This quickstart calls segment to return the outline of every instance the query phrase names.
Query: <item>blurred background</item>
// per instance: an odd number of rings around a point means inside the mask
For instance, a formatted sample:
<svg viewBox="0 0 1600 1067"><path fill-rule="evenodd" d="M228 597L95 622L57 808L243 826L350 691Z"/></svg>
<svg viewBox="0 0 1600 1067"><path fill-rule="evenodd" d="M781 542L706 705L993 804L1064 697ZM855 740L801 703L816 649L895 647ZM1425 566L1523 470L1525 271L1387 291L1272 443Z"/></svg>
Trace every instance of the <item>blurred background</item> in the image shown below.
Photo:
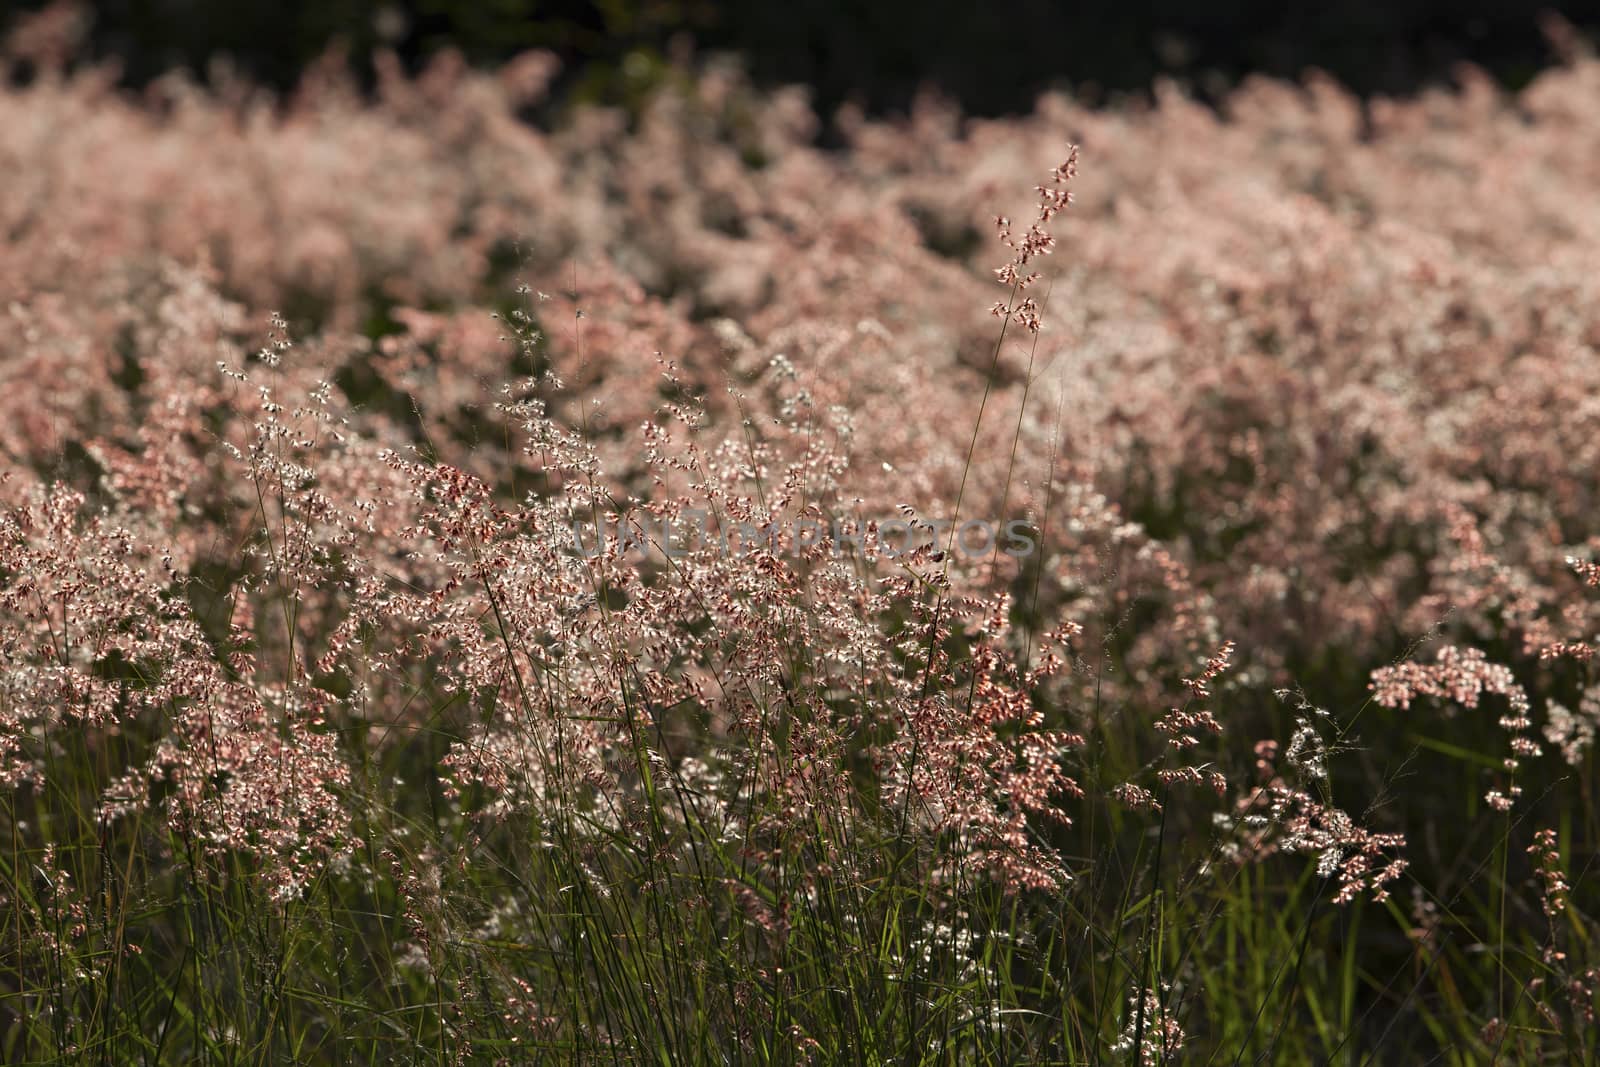
<svg viewBox="0 0 1600 1067"><path fill-rule="evenodd" d="M850 102L876 113L905 109L919 89L935 87L970 113L994 115L1026 111L1045 88L1069 88L1091 102L1145 91L1159 76L1177 79L1200 99L1212 99L1252 73L1297 79L1307 68L1321 68L1358 93L1402 94L1448 78L1462 61L1479 65L1508 88L1520 88L1563 47L1583 47L1600 30L1600 3L1584 0L1544 4L1499 0L1368 0L1328 4L1287 4L1274 0L1197 4L1183 0L1146 0L1093 4L1021 0L997 7L958 0L792 0L730 3L713 0L321 0L309 3L279 0L102 0L84 28L88 56L119 61L125 84L136 87L177 66L205 77L220 60L259 83L287 88L310 61L337 46L369 77L372 50L389 47L413 68L444 47L460 49L472 63L492 64L529 48L550 49L564 61L555 99L624 104L651 88L675 62L713 52L736 54L757 85L806 84L821 115ZM0 5L0 28L44 3L25 0ZM1545 29L1558 14L1579 33L1554 47Z"/></svg>

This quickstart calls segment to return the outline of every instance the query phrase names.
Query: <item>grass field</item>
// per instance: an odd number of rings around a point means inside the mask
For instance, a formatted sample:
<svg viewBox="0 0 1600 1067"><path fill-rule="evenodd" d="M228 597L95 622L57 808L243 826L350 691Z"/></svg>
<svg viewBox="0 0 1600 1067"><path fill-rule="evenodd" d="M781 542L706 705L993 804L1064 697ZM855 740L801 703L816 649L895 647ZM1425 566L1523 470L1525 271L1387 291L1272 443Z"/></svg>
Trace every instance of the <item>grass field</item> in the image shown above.
<svg viewBox="0 0 1600 1067"><path fill-rule="evenodd" d="M133 96L106 70L68 64L43 29L10 41L0 108L0 1053L11 1064L1580 1064L1600 1057L1600 820L1593 746L1600 710L1600 111L1600 62L1578 55L1509 96L1475 73L1415 99L1358 101L1324 79L1246 84L1214 112L1159 84L1148 103L1096 110L1050 95L1027 117L976 121L931 96L901 119L838 115L843 147L823 150L803 91L757 92L726 66L678 72L635 113L572 106L548 129L523 122L553 72L539 53L486 73L444 58L414 79L380 58L378 91L363 95L332 59L281 100L218 72L205 88L177 74Z"/></svg>

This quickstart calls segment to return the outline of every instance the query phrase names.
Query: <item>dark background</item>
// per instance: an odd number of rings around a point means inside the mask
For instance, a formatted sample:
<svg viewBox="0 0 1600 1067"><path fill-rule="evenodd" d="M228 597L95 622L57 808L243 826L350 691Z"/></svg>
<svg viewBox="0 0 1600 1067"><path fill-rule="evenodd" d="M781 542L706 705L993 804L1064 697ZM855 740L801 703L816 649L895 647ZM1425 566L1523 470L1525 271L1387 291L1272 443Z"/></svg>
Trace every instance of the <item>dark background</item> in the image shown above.
<svg viewBox="0 0 1600 1067"><path fill-rule="evenodd" d="M89 55L120 59L127 84L135 87L177 65L205 74L209 57L224 52L251 78L281 88L291 85L304 65L336 40L344 43L357 70L375 46L390 44L413 66L444 46L456 46L475 62L491 63L530 47L552 48L566 61L558 92L567 97L619 102L666 59L687 50L737 52L758 84L806 83L823 115L849 99L876 111L904 109L921 84L936 85L973 113L996 114L1028 110L1042 88L1071 87L1092 99L1146 90L1157 75L1177 76L1202 98L1213 98L1251 72L1296 78L1309 67L1321 68L1360 93L1403 93L1447 79L1463 59L1480 65L1508 87L1519 87L1556 56L1541 30L1540 11L1558 12L1592 40L1600 26L1600 0L1517 3L1513 0L1360 0L1356 2L1137 0L1083 3L1019 0L1001 5L929 0L473 0L103 0L95 4ZM36 0L0 0L0 27L41 4Z"/></svg>

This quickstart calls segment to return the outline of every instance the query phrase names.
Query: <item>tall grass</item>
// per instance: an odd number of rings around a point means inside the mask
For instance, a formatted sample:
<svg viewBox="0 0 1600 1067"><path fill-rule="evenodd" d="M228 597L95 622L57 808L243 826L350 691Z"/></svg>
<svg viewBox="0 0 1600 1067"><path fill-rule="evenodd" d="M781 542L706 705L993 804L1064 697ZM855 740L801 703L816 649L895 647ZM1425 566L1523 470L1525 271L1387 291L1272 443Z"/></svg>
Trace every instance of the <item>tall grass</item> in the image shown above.
<svg viewBox="0 0 1600 1067"><path fill-rule="evenodd" d="M712 66L629 118L580 110L551 132L517 122L549 60L478 75L447 62L362 101L329 65L281 106L235 84L118 98L100 73L33 56L34 82L0 91L0 157L16 163L0 276L0 1053L8 1063L1582 1064L1599 1057L1593 647L1600 620L1592 299L1584 177L1600 158L1590 92L1600 67L1580 57L1506 101L1481 86L1362 109L1325 82L1243 89L1218 117L1163 89L1151 110L1093 111L1051 98L1029 119L968 126L931 101L905 122L851 123L843 152L812 147L813 117L794 94L758 95ZM967 550L962 521L1016 522L1035 551ZM1038 170L1038 197L1001 223L997 272L978 227ZM1085 175L1050 157L1073 131L1087 140ZM614 536L574 546L574 524Z"/></svg>

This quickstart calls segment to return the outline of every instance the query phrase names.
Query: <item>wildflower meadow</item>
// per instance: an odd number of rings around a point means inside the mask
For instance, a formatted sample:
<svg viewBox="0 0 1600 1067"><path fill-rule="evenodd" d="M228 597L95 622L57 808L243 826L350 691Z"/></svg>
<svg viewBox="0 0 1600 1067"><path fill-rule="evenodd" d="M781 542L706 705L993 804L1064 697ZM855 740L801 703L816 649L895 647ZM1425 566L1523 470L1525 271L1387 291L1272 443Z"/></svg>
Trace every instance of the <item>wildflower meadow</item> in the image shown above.
<svg viewBox="0 0 1600 1067"><path fill-rule="evenodd" d="M0 66L0 1059L13 1064L1339 1064L1584 1064L1600 1058L1600 823L1595 750L1600 693L1600 61L1555 27L1552 65L1514 93L1471 68L1415 97L1357 99L1327 77L1247 81L1212 108L1167 82L1113 107L1048 93L1023 117L976 119L930 92L906 116L816 115L803 89L759 89L715 58L677 69L635 107L553 106L548 53L478 70L447 51L417 74L380 52L370 89L333 53L281 95L217 67L204 82L177 72L134 92L73 51L73 22L56 6L11 30Z"/></svg>

